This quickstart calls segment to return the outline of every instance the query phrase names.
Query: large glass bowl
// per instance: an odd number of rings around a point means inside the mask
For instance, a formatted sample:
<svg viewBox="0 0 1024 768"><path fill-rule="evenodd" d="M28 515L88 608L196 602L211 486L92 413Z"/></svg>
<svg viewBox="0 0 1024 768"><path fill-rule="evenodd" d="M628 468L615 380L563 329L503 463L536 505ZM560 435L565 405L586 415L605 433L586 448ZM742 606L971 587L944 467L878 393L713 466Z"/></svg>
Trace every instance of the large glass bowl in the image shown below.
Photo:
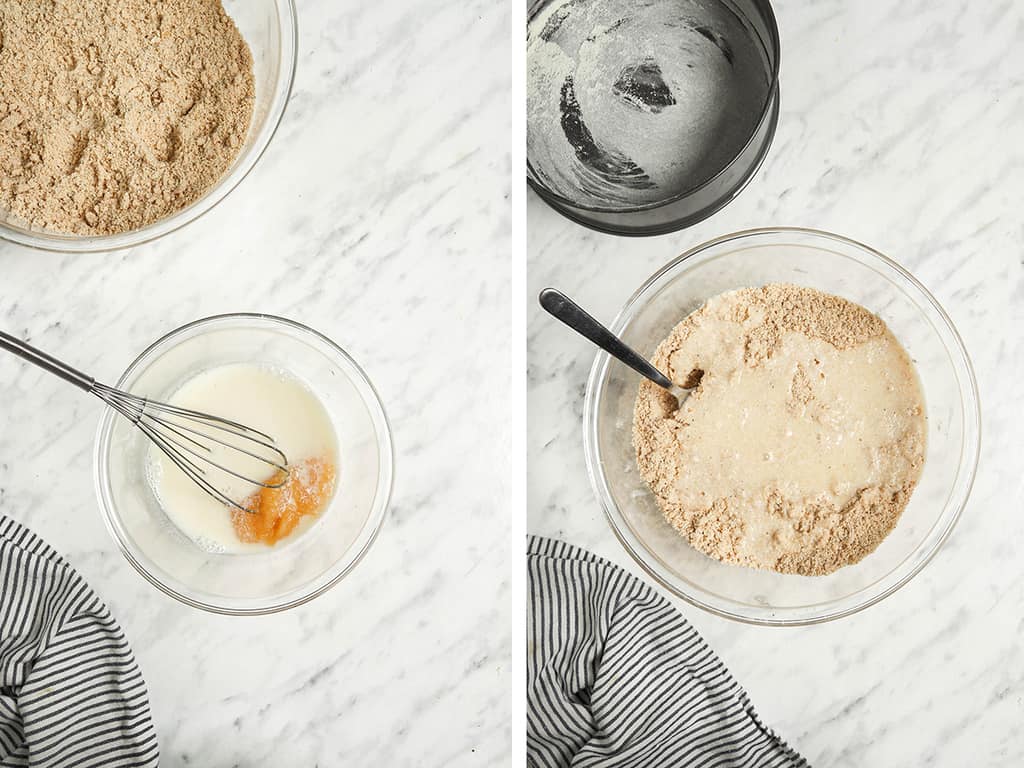
<svg viewBox="0 0 1024 768"><path fill-rule="evenodd" d="M338 488L328 508L321 512L315 525L302 535L255 554L215 554L198 547L171 522L155 496L147 473L148 440L129 421L107 408L101 420L95 445L95 480L100 507L110 533L133 566L156 587L187 604L210 611L234 615L270 613L299 605L326 591L350 571L368 550L382 523L392 487L393 463L391 435L383 408L369 380L356 363L328 338L300 324L267 315L224 315L193 322L161 338L131 364L118 383L119 389L165 401L181 384L204 369L235 363L263 364L293 374L319 398L334 426L338 444Z"/></svg>
<svg viewBox="0 0 1024 768"><path fill-rule="evenodd" d="M132 247L159 238L188 224L212 209L230 193L253 168L268 146L279 125L290 95L295 74L297 53L297 24L294 0L224 0L224 6L251 49L254 63L255 97L253 116L246 140L234 161L219 181L190 206L147 226L121 234L97 236L68 235L33 227L0 207L0 239L39 249L64 252L97 252Z"/></svg>
<svg viewBox="0 0 1024 768"><path fill-rule="evenodd" d="M611 327L614 332L648 358L676 324L711 297L728 290L781 281L815 288L858 302L880 316L906 348L918 370L926 402L928 421L928 447L922 478L896 528L870 556L825 577L787 575L724 564L697 551L666 522L637 467L631 436L633 411L639 383L637 374L603 353L596 359L588 382L584 411L585 453L591 480L616 535L639 564L668 589L691 603L719 615L751 623L775 625L811 624L849 615L881 600L905 584L927 564L949 535L967 501L977 467L980 437L977 386L966 350L949 318L929 292L901 266L870 248L836 235L802 229L766 229L733 234L698 247L666 265L634 294Z"/></svg>

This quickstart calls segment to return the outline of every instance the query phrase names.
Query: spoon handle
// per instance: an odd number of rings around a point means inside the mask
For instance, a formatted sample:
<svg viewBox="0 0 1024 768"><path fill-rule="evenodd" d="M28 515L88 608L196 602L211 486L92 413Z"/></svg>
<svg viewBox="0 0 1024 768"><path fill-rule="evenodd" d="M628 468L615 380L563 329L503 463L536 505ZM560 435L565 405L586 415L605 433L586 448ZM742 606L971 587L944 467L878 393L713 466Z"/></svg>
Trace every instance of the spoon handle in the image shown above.
<svg viewBox="0 0 1024 768"><path fill-rule="evenodd" d="M661 387L671 390L674 384L667 377L564 294L552 288L542 290L539 299L541 306L553 316L592 342L612 356Z"/></svg>

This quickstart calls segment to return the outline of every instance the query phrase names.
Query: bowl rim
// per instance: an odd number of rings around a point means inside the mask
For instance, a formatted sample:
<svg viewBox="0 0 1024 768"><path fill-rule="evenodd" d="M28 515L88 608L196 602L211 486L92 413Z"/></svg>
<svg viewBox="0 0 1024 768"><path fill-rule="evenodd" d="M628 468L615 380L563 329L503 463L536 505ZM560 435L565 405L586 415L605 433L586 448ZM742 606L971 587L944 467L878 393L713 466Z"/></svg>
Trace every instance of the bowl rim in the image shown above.
<svg viewBox="0 0 1024 768"><path fill-rule="evenodd" d="M624 207L595 206L574 201L552 190L537 177L528 155L526 180L529 186L549 204L553 202L580 211L601 214L629 214L655 210L671 205L692 196L714 184L734 166L756 140L766 122L773 119L774 106L779 100L781 61L781 36L776 15L770 0L754 0L762 12L770 37L770 54L773 58L771 76L759 116L744 144L712 177L699 184L674 194L662 200ZM765 149L758 157L743 184L719 206L701 218L707 218L731 202L754 176L766 157L776 131L772 128ZM537 8L533 12L528 22L541 8ZM681 227L673 227L670 231L676 231ZM544 6L555 0L546 0ZM607 231L592 227L597 231Z"/></svg>
<svg viewBox="0 0 1024 768"><path fill-rule="evenodd" d="M942 548L957 524L970 498L979 465L982 431L980 399L974 368L961 336L949 316L927 288L900 264L873 248L851 238L816 229L784 226L749 229L721 236L695 246L662 266L631 295L608 328L617 335L621 333L634 307L653 286L687 260L722 244L764 237L795 236L826 240L856 249L880 262L908 281L935 311L949 333L953 343L948 351L959 358L953 365L964 369L959 391L967 395L961 404L964 426L964 442L961 471L967 470L965 478L954 485L955 509L928 552L895 582L877 594L841 609L803 617L750 616L710 602L679 588L649 563L638 550L650 552L639 541L633 542L616 520L623 516L614 501L603 473L597 431L597 409L600 403L600 392L612 358L603 351L596 354L586 385L583 414L583 443L588 476L610 527L622 546L644 571L674 595L697 607L715 615L750 625L790 627L814 625L846 617L871 607L902 588L924 569Z"/></svg>
<svg viewBox="0 0 1024 768"><path fill-rule="evenodd" d="M640 226L631 229L607 223L600 219L580 212L585 210L576 206L567 206L560 201L549 199L549 192L528 179L528 187L547 205L558 214L583 227L600 233L629 238L641 238L669 234L692 227L714 215L729 205L745 191L766 161L775 138L781 107L781 93L776 89L769 112L770 124L757 157L739 184L727 189L726 193L715 202L691 214L679 219L674 218L661 225ZM656 205L659 210L682 200ZM630 214L638 211L620 211L616 214ZM723 173L733 167L731 163L723 169ZM601 213L596 211L586 211L595 214ZM698 186L695 191L702 189Z"/></svg>
<svg viewBox="0 0 1024 768"><path fill-rule="evenodd" d="M295 0L274 0L281 26L281 72L278 79L280 86L274 95L263 130L263 135L234 170L229 170L199 198L180 210L140 228L117 234L90 236L44 232L30 232L13 228L0 220L0 240L41 251L57 253L93 253L118 251L146 244L178 231L205 216L227 198L250 174L268 149L280 127L292 94L298 61L298 20Z"/></svg>
<svg viewBox="0 0 1024 768"><path fill-rule="evenodd" d="M363 527L351 546L358 548L348 564L315 589L279 603L265 606L228 607L208 600L196 599L171 587L154 574L135 556L132 545L122 532L113 504L106 497L108 473L109 442L117 415L111 408L105 407L96 431L93 454L94 486L100 512L110 536L126 559L145 580L165 594L191 607L220 615L247 616L273 614L306 604L335 586L361 562L379 535L384 523L394 489L394 448L392 428L379 394L362 367L341 347L324 334L299 322L271 314L242 312L219 314L198 319L176 328L157 339L135 358L119 378L116 386L120 388L136 369L161 347L195 328L226 321L250 321L274 327L283 326L312 337L324 343L351 366L356 377L373 398L366 403L381 426L379 451L380 469L373 505ZM343 557L352 551L345 550Z"/></svg>

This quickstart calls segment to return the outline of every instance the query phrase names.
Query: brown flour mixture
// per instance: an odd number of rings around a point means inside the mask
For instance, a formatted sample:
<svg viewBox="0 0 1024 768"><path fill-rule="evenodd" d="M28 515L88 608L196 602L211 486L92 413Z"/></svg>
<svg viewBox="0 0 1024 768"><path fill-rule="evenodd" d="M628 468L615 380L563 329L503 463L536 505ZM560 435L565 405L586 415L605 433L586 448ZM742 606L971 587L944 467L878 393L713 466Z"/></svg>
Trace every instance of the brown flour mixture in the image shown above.
<svg viewBox="0 0 1024 768"><path fill-rule="evenodd" d="M924 463L926 432L923 398L914 367L902 346L879 318L857 304L812 289L770 284L762 288L737 290L715 297L680 323L658 348L652 362L678 384L697 387L680 407L669 393L644 380L635 407L634 440L640 472L655 494L666 519L701 551L724 562L803 575L825 575L869 555L893 529L919 479Z"/></svg>
<svg viewBox="0 0 1024 768"><path fill-rule="evenodd" d="M218 0L3 0L0 9L0 206L31 225L65 233L92 235L120 233L150 224L194 202L225 173L244 142L253 110L254 85L252 53Z"/></svg>

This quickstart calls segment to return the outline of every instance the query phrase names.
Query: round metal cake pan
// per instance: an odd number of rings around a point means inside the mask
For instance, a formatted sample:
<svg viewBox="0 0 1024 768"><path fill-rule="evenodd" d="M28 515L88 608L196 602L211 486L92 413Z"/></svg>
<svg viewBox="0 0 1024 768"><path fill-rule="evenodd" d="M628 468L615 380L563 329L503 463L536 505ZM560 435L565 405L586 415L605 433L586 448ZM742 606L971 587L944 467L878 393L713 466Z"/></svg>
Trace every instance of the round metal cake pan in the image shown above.
<svg viewBox="0 0 1024 768"><path fill-rule="evenodd" d="M527 180L532 189L552 208L575 222L595 230L611 234L630 236L648 236L664 234L689 227L707 218L727 205L743 190L760 167L771 146L778 122L780 105L779 69L781 56L778 26L771 4L766 0L719 0L734 12L742 16L754 32L753 41L762 46L770 81L765 102L749 105L758 115L755 127L742 149L711 178L662 201L631 207L604 208L579 203L548 188L527 158ZM532 19L554 0L534 0L528 4L528 19Z"/></svg>

